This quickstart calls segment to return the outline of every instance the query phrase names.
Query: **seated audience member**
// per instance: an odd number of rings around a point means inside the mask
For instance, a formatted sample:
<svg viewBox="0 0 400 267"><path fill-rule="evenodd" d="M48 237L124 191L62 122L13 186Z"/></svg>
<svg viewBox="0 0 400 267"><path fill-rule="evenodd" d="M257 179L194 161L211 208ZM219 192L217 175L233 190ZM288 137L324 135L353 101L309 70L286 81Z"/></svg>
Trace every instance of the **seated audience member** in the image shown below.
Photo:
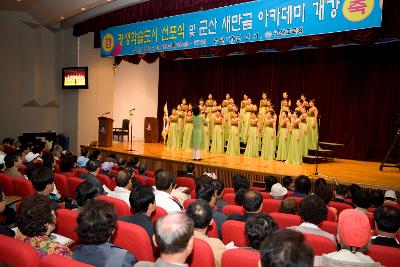
<svg viewBox="0 0 400 267"><path fill-rule="evenodd" d="M284 178L283 176L283 181L282 183L285 188L290 192L294 192L295 190L295 185L292 177L290 176L285 176Z"/></svg>
<svg viewBox="0 0 400 267"><path fill-rule="evenodd" d="M114 163L112 162L106 161L102 163L101 166L102 173L110 178L110 179L113 178L111 172L112 167L113 169Z"/></svg>
<svg viewBox="0 0 400 267"><path fill-rule="evenodd" d="M263 200L262 195L259 191L253 190L247 190L243 197L243 208L246 214L242 215L236 214L232 214L226 219L229 220L235 220L239 221L246 222L248 218L253 217L258 214L262 212L262 208Z"/></svg>
<svg viewBox="0 0 400 267"><path fill-rule="evenodd" d="M276 183L271 187L270 194L273 199L283 200L286 196L288 192L288 190L279 183Z"/></svg>
<svg viewBox="0 0 400 267"><path fill-rule="evenodd" d="M367 210L370 206L370 201L368 193L364 191L357 191L352 197L354 203L356 207L355 209L361 211L365 213L371 213Z"/></svg>
<svg viewBox="0 0 400 267"><path fill-rule="evenodd" d="M157 205L162 208L167 212L181 212L182 208L179 202L172 197L171 193L174 188L175 184L174 178L167 172L162 170L155 173L155 187L156 185L155 197Z"/></svg>
<svg viewBox="0 0 400 267"><path fill-rule="evenodd" d="M310 267L314 266L314 255L312 250L305 242L304 234L288 229L280 229L270 234L262 243L260 249L260 267L280 267L284 266L291 267Z"/></svg>
<svg viewBox="0 0 400 267"><path fill-rule="evenodd" d="M145 229L148 234L151 242L153 234L153 226L152 222L150 218L151 214L156 210L155 197L153 189L151 186L141 186L136 189L131 191L129 200L131 206L135 213L129 216L123 216L118 218L119 220L135 224L140 226Z"/></svg>
<svg viewBox="0 0 400 267"><path fill-rule="evenodd" d="M205 183L208 184L213 182L215 180L207 174L204 174L202 175L196 179L195 184L196 182L196 187L200 185Z"/></svg>
<svg viewBox="0 0 400 267"><path fill-rule="evenodd" d="M5 213L7 202L7 198L1 185L0 186L0 214L1 216L5 216L4 211ZM15 234L13 230L11 230L8 226L7 219L7 217L5 222L0 222L0 234L12 237L14 237Z"/></svg>
<svg viewBox="0 0 400 267"><path fill-rule="evenodd" d="M102 183L98 180L97 175L99 174L100 168L100 163L96 160L89 160L86 166L86 168L88 171L88 173L82 173L78 176L81 178L87 181L97 188L100 195L105 195L107 194L104 190Z"/></svg>
<svg viewBox="0 0 400 267"><path fill-rule="evenodd" d="M108 193L108 196L120 199L127 203L129 207L130 205L130 197L132 186L132 181L130 175L130 173L124 170L119 170L115 178L116 182L116 186L113 191Z"/></svg>
<svg viewBox="0 0 400 267"><path fill-rule="evenodd" d="M52 194L53 193L55 184L54 183L54 173L51 169L44 167L38 167L37 169L33 171L31 179L31 182L33 186L37 193L38 194L44 195L49 198L51 199L51 206L52 210L57 210L59 207L57 201L59 199L56 195Z"/></svg>
<svg viewBox="0 0 400 267"><path fill-rule="evenodd" d="M86 147L83 147L81 150L81 157L80 155L77 159L77 166L80 168L85 168L87 163L89 160L89 158L87 156L89 151L88 150Z"/></svg>
<svg viewBox="0 0 400 267"><path fill-rule="evenodd" d="M53 147L52 153L55 158L56 161L60 159L62 154L61 154L63 150L63 147L58 144L55 144ZM29 151L26 152L29 153Z"/></svg>
<svg viewBox="0 0 400 267"><path fill-rule="evenodd" d="M176 179L173 175L172 177L173 181L173 188L170 194L171 194L172 198L178 202L182 209L183 209L183 205L184 201L188 199L188 195L183 191L179 190L177 190L177 184Z"/></svg>
<svg viewBox="0 0 400 267"><path fill-rule="evenodd" d="M336 208L328 206L329 202L332 200L332 196L333 194L326 186L322 185L320 185L320 186L316 188L315 194L321 198L327 206L328 210L331 210L332 214L334 214L335 218L335 222L337 219L337 212Z"/></svg>
<svg viewBox="0 0 400 267"><path fill-rule="evenodd" d="M386 192L385 190L384 199L384 204L387 205L393 205L397 206L398 205L397 200L396 193L392 190L387 190Z"/></svg>
<svg viewBox="0 0 400 267"><path fill-rule="evenodd" d="M356 192L361 191L361 187L359 185L355 184L351 184L349 187L350 196L352 197L354 196Z"/></svg>
<svg viewBox="0 0 400 267"><path fill-rule="evenodd" d="M279 213L291 214L296 215L298 214L298 206L296 200L292 198L288 198L283 200L282 201L279 208Z"/></svg>
<svg viewBox="0 0 400 267"><path fill-rule="evenodd" d="M90 153L88 158L90 159L88 160L96 161L100 161L101 159L101 154L100 150L97 149L95 150L91 153Z"/></svg>
<svg viewBox="0 0 400 267"><path fill-rule="evenodd" d="M304 175L300 175L295 181L295 193L292 195L290 196L295 197L299 197L303 198L307 196L310 193L311 189L311 181L309 177Z"/></svg>
<svg viewBox="0 0 400 267"><path fill-rule="evenodd" d="M373 208L377 208L384 204L384 194L380 191L371 191L369 195L370 199L371 207Z"/></svg>
<svg viewBox="0 0 400 267"><path fill-rule="evenodd" d="M354 208L354 205L351 203L346 201L346 199L349 195L349 191L347 187L348 186L342 185L344 184L340 184L335 187L334 196L333 200L331 201L335 202L344 203L349 205Z"/></svg>
<svg viewBox="0 0 400 267"><path fill-rule="evenodd" d="M400 241L395 238L400 229L400 210L393 207L382 205L375 210L374 215L375 223L376 227L377 235L372 237L371 242L372 244L400 248Z"/></svg>
<svg viewBox="0 0 400 267"><path fill-rule="evenodd" d="M88 201L92 199L94 199L98 196L98 192L97 188L87 181L80 183L76 188L76 195L78 207L78 209L81 209L86 203Z"/></svg>
<svg viewBox="0 0 400 267"><path fill-rule="evenodd" d="M212 209L212 216L216 224L218 231L219 236L222 237L222 224L227 220L227 216L223 213L214 209L216 202L216 196L215 189L212 184L200 184L200 185L196 187L196 193L197 199L201 199L207 201Z"/></svg>
<svg viewBox="0 0 400 267"><path fill-rule="evenodd" d="M181 176L191 178L194 180L196 180L196 178L194 174L195 169L195 165L192 163L188 163L186 167L186 173Z"/></svg>
<svg viewBox="0 0 400 267"><path fill-rule="evenodd" d="M153 267L155 266L160 267L164 266L167 267L178 267L187 266L185 263L188 257L193 252L194 234L194 224L193 220L183 213L173 213L160 218L155 222L154 231L153 242L160 252L160 256L155 263L151 262L138 262L134 267Z"/></svg>
<svg viewBox="0 0 400 267"><path fill-rule="evenodd" d="M143 177L146 181L147 178L146 173L147 169L147 165L144 163L140 163L139 166L138 171L139 175Z"/></svg>
<svg viewBox="0 0 400 267"><path fill-rule="evenodd" d="M237 205L242 205L243 196L246 191L250 188L250 185L248 180L244 175L240 174L237 174L233 176L233 181L232 181L235 194L235 201Z"/></svg>
<svg viewBox="0 0 400 267"><path fill-rule="evenodd" d="M321 222L325 220L327 216L328 210L326 205L321 198L316 195L307 195L300 203L300 215L304 222L298 226L293 226L289 228L300 232L323 236L331 240L335 245L336 243L335 236L331 234L320 229L318 226Z"/></svg>
<svg viewBox="0 0 400 267"><path fill-rule="evenodd" d="M66 154L61 157L60 162L60 171L61 173L68 172L73 172L75 163L76 161L75 157L69 152L66 153Z"/></svg>
<svg viewBox="0 0 400 267"><path fill-rule="evenodd" d="M25 156L25 163L35 163L37 159L39 159L40 154L39 153L35 153L32 151L28 152Z"/></svg>
<svg viewBox="0 0 400 267"><path fill-rule="evenodd" d="M369 256L363 254L368 248L371 236L371 230L368 217L363 213L354 209L346 209L340 213L338 221L338 233L337 235L341 250L320 256L321 257L316 257L316 265L319 266L329 267L338 266L366 266L370 267L381 266L379 263L375 263Z"/></svg>
<svg viewBox="0 0 400 267"><path fill-rule="evenodd" d="M52 170L54 169L55 163L54 157L52 153L48 152L43 152L42 158L43 162L43 167L46 167Z"/></svg>
<svg viewBox="0 0 400 267"><path fill-rule="evenodd" d="M2 144L3 142L3 150L2 150L5 154L9 154L17 152L16 151L16 147L14 145L15 140L12 138L4 138Z"/></svg>
<svg viewBox="0 0 400 267"><path fill-rule="evenodd" d="M96 266L113 267L118 267L133 266L136 261L135 257L129 252L112 244L110 240L115 230L116 222L116 212L112 204L100 200L92 199L94 200L89 200L81 210L77 219L78 226L76 231L79 239L79 244L73 252L73 258L78 261Z"/></svg>
<svg viewBox="0 0 400 267"><path fill-rule="evenodd" d="M212 183L216 192L216 206L217 206L219 211L222 211L222 208L227 205L229 205L230 204L223 200L222 201L222 196L224 192L224 183L222 180L218 179L214 179L213 178Z"/></svg>
<svg viewBox="0 0 400 267"><path fill-rule="evenodd" d="M212 250L214 255L215 262L215 266L217 267L221 266L221 259L222 253L226 250L225 246L220 239L208 237L206 233L208 227L212 222L212 210L210 206L206 201L201 199L189 205L188 209L187 209L186 213L194 222L194 237L202 240L208 243Z"/></svg>
<svg viewBox="0 0 400 267"><path fill-rule="evenodd" d="M5 155L1 154L0 155L0 173L4 173L5 169L5 163L4 161Z"/></svg>
<svg viewBox="0 0 400 267"><path fill-rule="evenodd" d="M271 190L272 186L276 184L277 182L278 184L278 180L277 177L273 176L266 176L264 180L265 186L265 192L271 192Z"/></svg>
<svg viewBox="0 0 400 267"><path fill-rule="evenodd" d="M278 226L271 216L264 213L261 213L248 219L245 224L245 233L248 244L252 249L259 250L262 242L268 236L272 233L278 230Z"/></svg>
<svg viewBox="0 0 400 267"><path fill-rule="evenodd" d="M10 175L8 176L16 177L25 178L23 174L20 172L19 172L18 168L22 166L22 160L17 153L13 153L5 156L4 161L6 169L5 170L5 174Z"/></svg>
<svg viewBox="0 0 400 267"><path fill-rule="evenodd" d="M126 164L127 165L125 169L131 173L132 174L134 174L134 170L139 168L138 167L137 165L139 162L139 158L137 157L133 157L135 158L131 158Z"/></svg>
<svg viewBox="0 0 400 267"><path fill-rule="evenodd" d="M116 154L112 153L111 153L110 153L105 160L105 162L117 163L116 162L117 159Z"/></svg>
<svg viewBox="0 0 400 267"><path fill-rule="evenodd" d="M117 163L119 167L119 170L125 170L125 169L127 166L127 161L123 158L119 158Z"/></svg>
<svg viewBox="0 0 400 267"><path fill-rule="evenodd" d="M26 198L22 203L17 218L16 224L18 228L15 238L23 241L29 244L36 249L40 257L53 254L70 257L72 253L69 248L53 240L50 236L51 232L55 229L56 218L51 206L51 202L49 198L40 194L36 194Z"/></svg>
<svg viewBox="0 0 400 267"><path fill-rule="evenodd" d="M317 189L321 186L327 187L327 183L325 179L323 178L318 178L315 182L315 189Z"/></svg>

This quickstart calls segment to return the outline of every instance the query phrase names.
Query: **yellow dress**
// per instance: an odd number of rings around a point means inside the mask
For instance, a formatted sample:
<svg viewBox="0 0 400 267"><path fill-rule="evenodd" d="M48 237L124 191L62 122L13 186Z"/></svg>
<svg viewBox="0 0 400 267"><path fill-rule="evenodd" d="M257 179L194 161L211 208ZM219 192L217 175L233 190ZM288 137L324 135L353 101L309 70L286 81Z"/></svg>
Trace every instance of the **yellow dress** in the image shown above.
<svg viewBox="0 0 400 267"><path fill-rule="evenodd" d="M246 147L244 155L251 157L258 157L259 155L259 137L257 121L255 121L251 120L249 123L248 138Z"/></svg>
<svg viewBox="0 0 400 267"><path fill-rule="evenodd" d="M191 145L193 129L193 118L191 117L187 117L185 120L184 132L183 137L182 146L182 150L190 151L192 149Z"/></svg>
<svg viewBox="0 0 400 267"><path fill-rule="evenodd" d="M223 131L222 124L223 118L221 117L219 118L215 118L215 122L212 138L212 140L210 152L217 153L224 153L224 149L225 143L223 135Z"/></svg>
<svg viewBox="0 0 400 267"><path fill-rule="evenodd" d="M227 149L226 154L231 155L240 155L240 140L239 123L239 119L237 118L235 119L231 119L230 126L229 136L228 138Z"/></svg>

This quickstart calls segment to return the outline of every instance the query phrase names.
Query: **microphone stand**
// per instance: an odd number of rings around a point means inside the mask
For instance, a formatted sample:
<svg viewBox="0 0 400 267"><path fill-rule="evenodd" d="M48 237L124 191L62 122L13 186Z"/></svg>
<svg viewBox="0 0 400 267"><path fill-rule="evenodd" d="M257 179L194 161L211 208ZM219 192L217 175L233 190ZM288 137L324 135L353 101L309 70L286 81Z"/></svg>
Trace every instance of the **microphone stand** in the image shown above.
<svg viewBox="0 0 400 267"><path fill-rule="evenodd" d="M129 116L130 130L130 148L126 151L128 151L132 152L137 151L133 149L133 134L132 119L133 114L132 113L132 109L129 114L130 118Z"/></svg>

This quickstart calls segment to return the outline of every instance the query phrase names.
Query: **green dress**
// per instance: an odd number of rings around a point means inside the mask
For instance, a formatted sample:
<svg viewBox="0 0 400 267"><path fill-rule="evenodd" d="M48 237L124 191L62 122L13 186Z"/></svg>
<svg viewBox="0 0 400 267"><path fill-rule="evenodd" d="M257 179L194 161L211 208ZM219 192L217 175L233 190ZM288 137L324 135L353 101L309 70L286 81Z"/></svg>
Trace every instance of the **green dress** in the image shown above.
<svg viewBox="0 0 400 267"><path fill-rule="evenodd" d="M247 143L248 137L249 132L250 134L249 128L251 116L252 113L250 109L251 109L251 106L249 105L247 105L245 109L246 111L243 119L244 121L241 126L242 127L244 128L241 128L241 140L243 143Z"/></svg>
<svg viewBox="0 0 400 267"><path fill-rule="evenodd" d="M216 118L214 122L214 128L212 138L212 142L210 152L217 153L224 153L224 145L225 143L223 135L222 121L223 119L221 116L220 118Z"/></svg>
<svg viewBox="0 0 400 267"><path fill-rule="evenodd" d="M210 147L210 138L209 133L210 135L209 126L209 119L202 116L203 122L204 128L203 126L203 131L201 147L202 151L209 151Z"/></svg>
<svg viewBox="0 0 400 267"><path fill-rule="evenodd" d="M287 125L287 121L283 122L280 122L279 125L280 125L279 130L278 147L277 151L276 160L285 161L287 158L288 149L289 141L289 137L288 130ZM286 139L285 137L287 133L288 135L288 136Z"/></svg>
<svg viewBox="0 0 400 267"><path fill-rule="evenodd" d="M257 122L251 121L249 123L249 127L248 134L247 143L244 155L251 157L258 157L259 155L259 140L258 131Z"/></svg>
<svg viewBox="0 0 400 267"><path fill-rule="evenodd" d="M266 100L264 101L265 100L260 100L259 110L258 117L260 122L264 122L265 121L265 117L267 112ZM260 135L263 136L264 127L261 127L261 130Z"/></svg>
<svg viewBox="0 0 400 267"><path fill-rule="evenodd" d="M271 123L267 122L265 127L264 128L262 138L263 136L262 141L261 158L269 160L271 160L275 159L275 147L276 141L275 130L273 126L273 122Z"/></svg>
<svg viewBox="0 0 400 267"><path fill-rule="evenodd" d="M291 164L301 164L302 162L302 156L301 137L301 129L299 128L299 124L301 123L299 119L298 118L293 126L292 131L290 136L290 140L289 149L286 161L286 163ZM298 139L299 133L300 135L300 139Z"/></svg>
<svg viewBox="0 0 400 267"><path fill-rule="evenodd" d="M170 116L170 120L169 124L168 131L167 148L174 150L178 149L178 117Z"/></svg>
<svg viewBox="0 0 400 267"><path fill-rule="evenodd" d="M196 116L193 116L193 129L191 139L191 147L192 149L201 150L203 147L204 137L203 139L204 133L204 123L205 119L200 115Z"/></svg>
<svg viewBox="0 0 400 267"><path fill-rule="evenodd" d="M186 150L189 151L193 148L191 146L192 141L193 125L192 118L186 118L186 123L184 127L184 131L182 145L182 150Z"/></svg>
<svg viewBox="0 0 400 267"><path fill-rule="evenodd" d="M314 111L310 111L309 113L308 120L308 149L312 150L316 150L318 145L318 124L315 120L315 115ZM316 125L316 127L314 128L312 127L315 121ZM315 110L317 110L316 107Z"/></svg>
<svg viewBox="0 0 400 267"><path fill-rule="evenodd" d="M182 145L183 138L184 118L185 113L182 111L178 111L178 147L176 148L180 149Z"/></svg>
<svg viewBox="0 0 400 267"><path fill-rule="evenodd" d="M239 122L239 119L233 120L231 118L230 126L231 124L230 128L227 146L227 149L226 154L231 155L240 155L240 139L238 126Z"/></svg>
<svg viewBox="0 0 400 267"><path fill-rule="evenodd" d="M303 117L302 115L301 119L302 133L301 137L302 147L302 155L304 156L308 156L308 139L307 122L307 117Z"/></svg>

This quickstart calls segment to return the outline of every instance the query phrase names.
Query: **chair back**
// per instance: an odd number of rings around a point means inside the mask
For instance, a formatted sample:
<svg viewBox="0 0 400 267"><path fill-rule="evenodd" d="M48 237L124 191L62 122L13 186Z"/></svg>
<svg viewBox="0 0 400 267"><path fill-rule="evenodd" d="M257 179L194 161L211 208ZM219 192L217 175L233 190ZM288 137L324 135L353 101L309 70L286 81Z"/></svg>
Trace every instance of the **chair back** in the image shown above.
<svg viewBox="0 0 400 267"><path fill-rule="evenodd" d="M75 244L76 245L78 241L78 236L76 232L77 226L77 218L79 214L80 213L76 210L62 209L58 209L56 212L56 226L55 233L56 233L74 240Z"/></svg>
<svg viewBox="0 0 400 267"><path fill-rule="evenodd" d="M265 192L261 192L263 199L273 199L271 195L269 194L271 193Z"/></svg>
<svg viewBox="0 0 400 267"><path fill-rule="evenodd" d="M235 213L237 214L244 215L244 210L242 206L234 205L226 205L222 207L222 212L228 216Z"/></svg>
<svg viewBox="0 0 400 267"><path fill-rule="evenodd" d="M236 205L235 198L235 193L224 193L222 197L223 200L227 202L231 205Z"/></svg>
<svg viewBox="0 0 400 267"><path fill-rule="evenodd" d="M233 193L234 193L234 188L228 187L230 188L224 188L224 194Z"/></svg>
<svg viewBox="0 0 400 267"><path fill-rule="evenodd" d="M177 177L176 180L177 186L180 187L186 187L190 190L189 191L185 193L191 195L191 198L196 198L196 186L194 181L192 178L184 177Z"/></svg>
<svg viewBox="0 0 400 267"><path fill-rule="evenodd" d="M167 212L162 208L157 206L155 211L152 213L151 218L152 222L154 223L161 217L167 214Z"/></svg>
<svg viewBox="0 0 400 267"><path fill-rule="evenodd" d="M326 220L329 221L335 222L336 220L336 214L331 210L333 209L328 208L328 212L327 215Z"/></svg>
<svg viewBox="0 0 400 267"><path fill-rule="evenodd" d="M194 203L197 199L194 199L190 198L192 199L186 199L183 204L185 210L186 209L188 208L190 204Z"/></svg>
<svg viewBox="0 0 400 267"><path fill-rule="evenodd" d="M225 222L224 222L222 226L222 240L224 244L227 244L233 241L235 245L236 246L240 247L247 246L247 242L245 234L245 222L237 221L233 220L229 220Z"/></svg>
<svg viewBox="0 0 400 267"><path fill-rule="evenodd" d="M337 234L337 230L338 226L337 222L327 221L323 221L319 226L321 230L325 230L323 231L333 234L335 237Z"/></svg>
<svg viewBox="0 0 400 267"><path fill-rule="evenodd" d="M102 196L98 196L97 199L105 201L112 204L113 205L118 217L123 216L127 216L132 215L132 214L128 205L126 202L120 199L115 198L101 195Z"/></svg>
<svg viewBox="0 0 400 267"><path fill-rule="evenodd" d="M146 185L146 181L144 177L140 175L136 174L134 174L134 177L137 182L142 185Z"/></svg>
<svg viewBox="0 0 400 267"><path fill-rule="evenodd" d="M263 200L263 204L262 211L264 211L266 213L277 213L279 212L279 208L281 204L281 200L271 199L265 199Z"/></svg>
<svg viewBox="0 0 400 267"><path fill-rule="evenodd" d="M253 190L259 191L264 193L267 193L263 191L266 189L262 187L250 186L250 188L248 189Z"/></svg>
<svg viewBox="0 0 400 267"><path fill-rule="evenodd" d="M101 174L99 173L97 176L98 180L109 189L111 190L111 180L107 175Z"/></svg>
<svg viewBox="0 0 400 267"><path fill-rule="evenodd" d="M76 190L77 186L83 182L85 182L85 180L81 178L75 177L68 177L67 180L68 187L69 197L76 200Z"/></svg>
<svg viewBox="0 0 400 267"><path fill-rule="evenodd" d="M64 175L59 173L55 173L55 184L58 191L61 195L61 196L65 196L70 197L70 195L68 187L68 183L67 179L69 179Z"/></svg>
<svg viewBox="0 0 400 267"><path fill-rule="evenodd" d="M155 186L155 178L147 177L146 181L146 185L153 186Z"/></svg>
<svg viewBox="0 0 400 267"><path fill-rule="evenodd" d="M153 171L148 170L148 172L147 170L145 174L148 178L149 177L155 178L155 175Z"/></svg>
<svg viewBox="0 0 400 267"><path fill-rule="evenodd" d="M291 214L277 213L270 213L270 215L278 224L279 228L283 228L300 225L302 220L300 216Z"/></svg>
<svg viewBox="0 0 400 267"><path fill-rule="evenodd" d="M75 174L78 178L80 174L84 174L89 172L88 171L86 168L77 168L75 172L77 173Z"/></svg>
<svg viewBox="0 0 400 267"><path fill-rule="evenodd" d="M64 176L71 177L78 176L76 173L75 169L74 171L68 172L63 172L60 174L66 175Z"/></svg>
<svg viewBox="0 0 400 267"><path fill-rule="evenodd" d="M3 173L0 173L0 184L3 186L5 195L10 196L11 196L15 195L13 186L13 182L12 180L13 178Z"/></svg>
<svg viewBox="0 0 400 267"><path fill-rule="evenodd" d="M189 257L187 261L189 265L189 267L215 267L215 264L214 255L211 248L208 244L208 243L202 240L195 238L194 241L193 251L191 255Z"/></svg>
<svg viewBox="0 0 400 267"><path fill-rule="evenodd" d="M35 193L35 189L33 187L32 183L24 178L13 177L12 179L13 187L15 195L19 196L22 198L26 198L26 197L34 194Z"/></svg>
<svg viewBox="0 0 400 267"><path fill-rule="evenodd" d="M353 209L353 207L351 205L344 203L331 201L331 202L328 203L328 206L336 208L337 212L338 217L339 215L343 210L348 209Z"/></svg>
<svg viewBox="0 0 400 267"><path fill-rule="evenodd" d="M212 224L208 226L206 234L208 237L215 238L219 239L219 235L217 227L215 220L214 219Z"/></svg>
<svg viewBox="0 0 400 267"><path fill-rule="evenodd" d="M39 265L41 267L93 267L95 266L91 265L77 261L67 257L53 254L54 255L48 255L42 258Z"/></svg>
<svg viewBox="0 0 400 267"><path fill-rule="evenodd" d="M235 249L227 250L222 254L221 265L221 267L243 267L241 266L257 267L260 259L260 253L257 251L242 249L238 248L240 249Z"/></svg>
<svg viewBox="0 0 400 267"><path fill-rule="evenodd" d="M150 239L145 229L135 224L129 223L122 221L117 220L116 229L113 237L111 242L118 246L123 248L127 250L133 254L138 261L148 261L153 262L155 261L152 248Z"/></svg>
<svg viewBox="0 0 400 267"><path fill-rule="evenodd" d="M367 253L374 261L378 262L387 267L398 267L400 262L400 249L392 247L375 245L371 245L368 250Z"/></svg>
<svg viewBox="0 0 400 267"><path fill-rule="evenodd" d="M294 197L290 196L286 198L290 198L294 199L297 204L297 205L301 205L300 204L303 199L304 198L298 197Z"/></svg>
<svg viewBox="0 0 400 267"><path fill-rule="evenodd" d="M126 131L130 130L129 129L129 119L123 119L122 124L122 129Z"/></svg>
<svg viewBox="0 0 400 267"><path fill-rule="evenodd" d="M35 249L30 245L24 242L4 235L0 235L0 262L3 264L8 264L15 267L27 267L25 266L34 267L38 267L40 259L39 260L39 255Z"/></svg>
<svg viewBox="0 0 400 267"><path fill-rule="evenodd" d="M337 248L335 244L329 239L325 237L318 235L311 234L307 233L303 233L305 237L305 243L307 243L311 247L313 251L315 256L320 256L323 254L327 254L336 251Z"/></svg>

